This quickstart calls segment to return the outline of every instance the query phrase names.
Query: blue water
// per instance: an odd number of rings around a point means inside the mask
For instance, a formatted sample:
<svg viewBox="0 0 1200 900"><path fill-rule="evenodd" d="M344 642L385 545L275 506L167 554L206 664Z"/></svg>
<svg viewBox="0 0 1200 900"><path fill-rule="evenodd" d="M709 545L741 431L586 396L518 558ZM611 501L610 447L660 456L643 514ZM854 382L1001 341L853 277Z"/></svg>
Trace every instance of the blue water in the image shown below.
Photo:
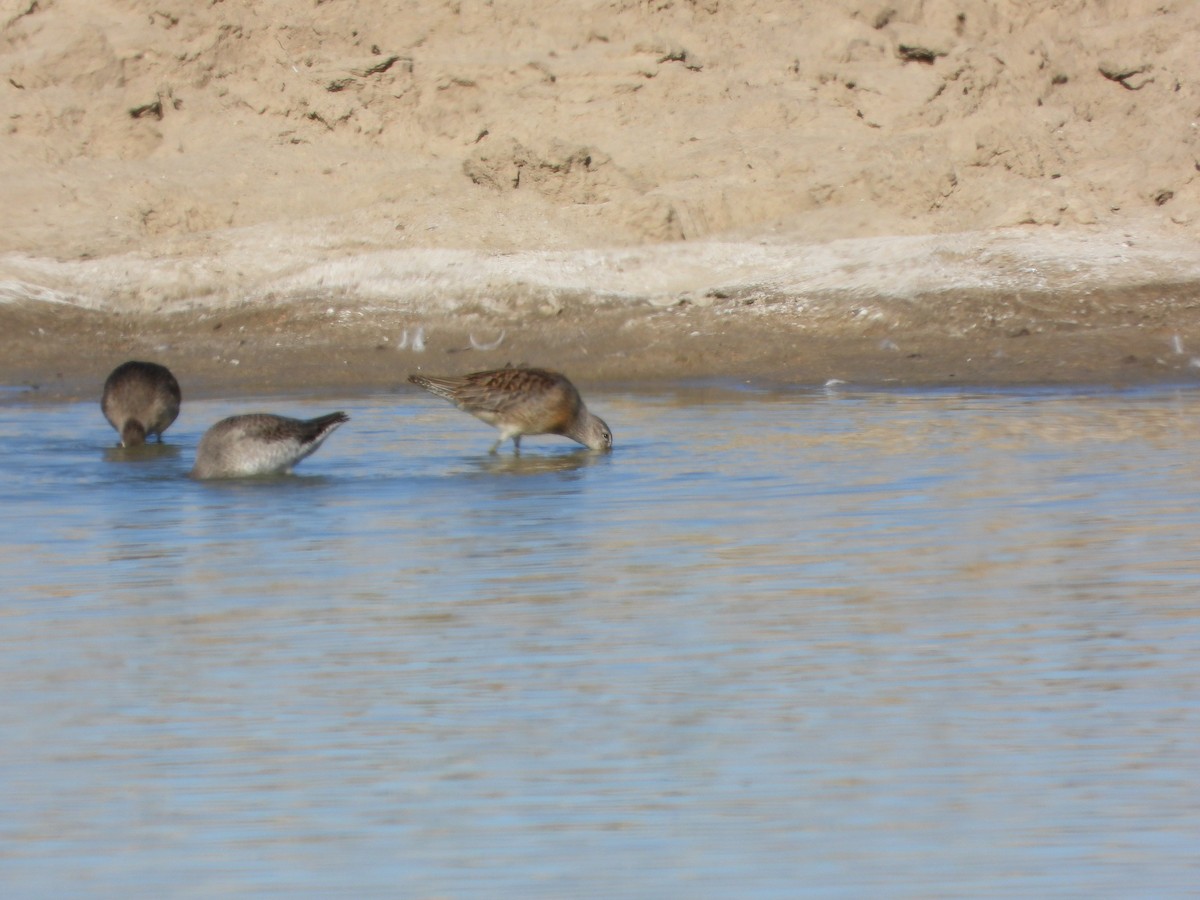
<svg viewBox="0 0 1200 900"><path fill-rule="evenodd" d="M487 455L492 429L417 391L328 398L262 398L188 402L162 448L123 453L95 404L39 404L16 392L0 393L0 792L0 875L4 896L705 897L1193 897L1200 882L1200 505L1197 500L1200 391L1167 388L1135 392L771 391L719 386L589 394L589 405L614 428L616 452L596 455L556 438L526 439L522 457ZM202 430L226 414L259 410L306 416L340 408L352 418L290 478L200 484L185 477Z"/></svg>

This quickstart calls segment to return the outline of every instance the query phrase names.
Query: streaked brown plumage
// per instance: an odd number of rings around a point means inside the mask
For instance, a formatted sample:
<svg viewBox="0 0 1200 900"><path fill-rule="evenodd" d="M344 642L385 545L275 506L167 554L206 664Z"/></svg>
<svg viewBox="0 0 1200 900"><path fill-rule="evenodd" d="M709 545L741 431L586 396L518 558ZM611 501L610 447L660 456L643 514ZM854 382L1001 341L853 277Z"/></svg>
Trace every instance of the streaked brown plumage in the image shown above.
<svg viewBox="0 0 1200 900"><path fill-rule="evenodd" d="M512 438L515 452L519 452L521 436L527 435L553 434L567 437L594 450L609 450L613 444L611 432L603 420L589 412L575 387L563 374L542 369L508 367L503 369L479 372L461 376L443 377L411 375L409 381L456 404L461 409L499 429L500 436L491 449L493 453L508 439Z"/></svg>
<svg viewBox="0 0 1200 900"><path fill-rule="evenodd" d="M163 432L177 419L181 402L181 392L177 380L165 366L150 362L128 361L114 369L104 384L101 401L102 413L121 436L121 446L130 447L142 445L153 434L161 441Z"/></svg>
<svg viewBox="0 0 1200 900"><path fill-rule="evenodd" d="M230 416L216 423L202 436L191 475L199 479L228 478L285 473L317 450L328 435L350 417L341 411L306 420L263 413Z"/></svg>

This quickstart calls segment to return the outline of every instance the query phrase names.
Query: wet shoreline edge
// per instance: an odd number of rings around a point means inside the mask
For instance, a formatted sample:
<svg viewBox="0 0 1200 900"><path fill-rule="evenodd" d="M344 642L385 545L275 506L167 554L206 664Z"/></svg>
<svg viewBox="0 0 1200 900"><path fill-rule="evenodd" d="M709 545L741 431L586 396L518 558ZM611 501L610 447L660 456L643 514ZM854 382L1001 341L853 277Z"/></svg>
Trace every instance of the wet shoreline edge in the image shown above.
<svg viewBox="0 0 1200 900"><path fill-rule="evenodd" d="M666 307L643 304L580 304L497 312L479 309L431 314L344 302L264 304L157 314L105 312L60 304L25 302L0 304L0 383L51 399L91 395L112 367L127 359L147 359L171 366L191 396L382 390L398 388L411 372L460 373L511 364L534 364L560 369L582 384L668 383L700 379L724 379L787 385L820 385L832 380L866 386L1132 385L1200 382L1200 281L1149 284L1113 291L1090 289L1041 295L961 291L929 296L815 303L809 298L713 297Z"/></svg>

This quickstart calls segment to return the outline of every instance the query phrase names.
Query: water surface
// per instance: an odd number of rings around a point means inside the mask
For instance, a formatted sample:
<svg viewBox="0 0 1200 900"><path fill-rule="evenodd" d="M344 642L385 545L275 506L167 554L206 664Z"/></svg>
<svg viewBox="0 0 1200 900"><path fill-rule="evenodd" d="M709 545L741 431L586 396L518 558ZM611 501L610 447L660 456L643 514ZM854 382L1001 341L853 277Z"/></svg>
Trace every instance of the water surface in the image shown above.
<svg viewBox="0 0 1200 900"><path fill-rule="evenodd" d="M614 427L616 452L596 455L556 438L527 439L522 457L487 455L494 432L436 399L415 393L188 402L162 448L121 452L96 403L40 405L15 392L0 393L0 706L5 734L0 746L0 877L9 896L90 896L723 897L1186 896L1200 883L1200 706L1200 513L1195 497L1200 391L1006 392L770 391L719 385L589 394L590 405ZM341 408L352 418L289 478L200 484L185 477L202 430L224 415L260 409L308 416Z"/></svg>

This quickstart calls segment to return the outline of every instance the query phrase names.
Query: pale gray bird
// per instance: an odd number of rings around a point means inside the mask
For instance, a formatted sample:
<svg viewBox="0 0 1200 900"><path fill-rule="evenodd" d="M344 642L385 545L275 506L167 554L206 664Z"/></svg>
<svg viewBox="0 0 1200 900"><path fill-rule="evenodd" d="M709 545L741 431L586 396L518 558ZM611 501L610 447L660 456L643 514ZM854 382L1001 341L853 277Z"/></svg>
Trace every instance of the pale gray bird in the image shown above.
<svg viewBox="0 0 1200 900"><path fill-rule="evenodd" d="M501 435L490 450L493 454L508 438L513 440L515 453L520 451L520 438L525 435L555 434L569 438L594 450L610 450L613 442L611 431L603 420L589 412L576 388L564 375L543 369L506 367L502 369L449 377L409 376L410 382L452 402L462 409L498 429Z"/></svg>
<svg viewBox="0 0 1200 900"><path fill-rule="evenodd" d="M199 479L228 478L285 473L317 450L332 431L350 418L341 411L306 420L264 413L231 416L216 423L203 435L197 450L196 459L191 475Z"/></svg>
<svg viewBox="0 0 1200 900"><path fill-rule="evenodd" d="M128 361L115 368L105 381L101 401L102 412L121 437L121 446L132 447L143 445L149 436L156 435L161 443L163 432L177 419L181 402L181 391L175 376L164 366L152 362Z"/></svg>

